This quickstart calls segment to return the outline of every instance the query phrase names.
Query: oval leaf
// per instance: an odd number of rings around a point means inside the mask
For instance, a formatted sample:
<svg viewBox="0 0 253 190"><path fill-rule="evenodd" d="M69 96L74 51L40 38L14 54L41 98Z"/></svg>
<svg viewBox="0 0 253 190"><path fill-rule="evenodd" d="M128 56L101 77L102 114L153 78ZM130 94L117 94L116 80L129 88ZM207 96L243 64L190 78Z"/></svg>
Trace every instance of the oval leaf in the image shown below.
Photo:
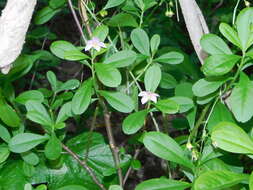
<svg viewBox="0 0 253 190"><path fill-rule="evenodd" d="M131 40L135 48L142 54L148 56L150 56L150 49L149 38L147 34L143 29L137 28L138 29L134 29L131 33Z"/></svg>
<svg viewBox="0 0 253 190"><path fill-rule="evenodd" d="M161 63L165 63L174 65L175 64L179 64L183 62L184 60L184 55L178 52L171 52L167 53L163 55L162 55L156 59L154 60Z"/></svg>
<svg viewBox="0 0 253 190"><path fill-rule="evenodd" d="M153 65L147 69L146 73L145 71L144 82L146 91L155 92L157 88L158 87L161 80L161 70L159 66L160 65L155 64Z"/></svg>

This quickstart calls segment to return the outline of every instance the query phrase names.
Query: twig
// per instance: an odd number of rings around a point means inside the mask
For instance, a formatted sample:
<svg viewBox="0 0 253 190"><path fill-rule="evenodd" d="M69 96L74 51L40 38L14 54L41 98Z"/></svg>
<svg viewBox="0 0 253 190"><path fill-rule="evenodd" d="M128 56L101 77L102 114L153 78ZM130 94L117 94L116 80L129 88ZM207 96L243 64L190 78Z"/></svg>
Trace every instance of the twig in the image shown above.
<svg viewBox="0 0 253 190"><path fill-rule="evenodd" d="M124 178L123 182L123 186L124 186L128 178L132 171L132 167L129 167L129 168ZM139 155L139 154L141 150L140 149L136 149L133 159L136 160Z"/></svg>
<svg viewBox="0 0 253 190"><path fill-rule="evenodd" d="M123 185L123 178L122 171L120 165L119 151L117 146L116 145L112 130L112 128L110 120L110 115L106 108L105 110L104 117L106 128L107 133L111 150L112 152L115 164L115 166L116 166L119 179L119 182L122 187Z"/></svg>
<svg viewBox="0 0 253 190"><path fill-rule="evenodd" d="M78 4L79 8L80 15L82 19L83 23L84 24L89 35L90 38L92 35L91 26L90 28L89 19L87 13L87 11L84 5L82 5L87 3L87 1L81 0L79 0Z"/></svg>
<svg viewBox="0 0 253 190"><path fill-rule="evenodd" d="M79 156L71 150L66 145L62 144L63 149L77 161L88 173L92 178L95 183L101 188L99 189L105 190L107 189L103 186L104 185L100 183L93 171L86 163L86 162L83 161L79 159Z"/></svg>
<svg viewBox="0 0 253 190"><path fill-rule="evenodd" d="M82 38L83 39L86 44L87 42L87 40L84 34L78 18L75 11L71 0L68 0L68 3L73 16L77 26Z"/></svg>

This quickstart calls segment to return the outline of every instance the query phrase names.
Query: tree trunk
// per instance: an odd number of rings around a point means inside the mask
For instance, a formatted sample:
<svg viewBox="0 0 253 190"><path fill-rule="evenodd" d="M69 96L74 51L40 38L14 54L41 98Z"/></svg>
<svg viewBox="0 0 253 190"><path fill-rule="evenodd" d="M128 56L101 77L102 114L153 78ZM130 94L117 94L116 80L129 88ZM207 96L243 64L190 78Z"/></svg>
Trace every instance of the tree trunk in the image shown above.
<svg viewBox="0 0 253 190"><path fill-rule="evenodd" d="M11 68L11 65L16 59L20 54L24 43L25 43L25 39L26 33L28 29L37 0L8 0L6 5L2 12L0 19L0 44L1 42L0 49L0 68L3 74L7 74Z"/></svg>

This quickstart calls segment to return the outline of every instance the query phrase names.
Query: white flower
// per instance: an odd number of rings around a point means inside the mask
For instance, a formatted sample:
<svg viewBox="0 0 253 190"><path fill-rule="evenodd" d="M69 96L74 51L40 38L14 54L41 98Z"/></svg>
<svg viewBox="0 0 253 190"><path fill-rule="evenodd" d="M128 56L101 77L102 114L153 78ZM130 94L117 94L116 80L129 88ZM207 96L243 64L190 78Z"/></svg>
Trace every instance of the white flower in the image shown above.
<svg viewBox="0 0 253 190"><path fill-rule="evenodd" d="M8 74L8 73L10 70L12 66L11 64L6 66L5 66L1 68L0 68L2 73L4 74Z"/></svg>
<svg viewBox="0 0 253 190"><path fill-rule="evenodd" d="M85 48L85 51L88 51L93 48L98 51L102 50L100 49L102 48L106 48L105 44L98 39L100 38L94 37L92 39L87 41L87 44Z"/></svg>
<svg viewBox="0 0 253 190"><path fill-rule="evenodd" d="M155 93L147 91L143 91L141 92L140 92L138 96L142 97L141 99L141 103L144 104L148 102L148 101L152 101L156 103L157 101L157 97L159 97L159 95Z"/></svg>

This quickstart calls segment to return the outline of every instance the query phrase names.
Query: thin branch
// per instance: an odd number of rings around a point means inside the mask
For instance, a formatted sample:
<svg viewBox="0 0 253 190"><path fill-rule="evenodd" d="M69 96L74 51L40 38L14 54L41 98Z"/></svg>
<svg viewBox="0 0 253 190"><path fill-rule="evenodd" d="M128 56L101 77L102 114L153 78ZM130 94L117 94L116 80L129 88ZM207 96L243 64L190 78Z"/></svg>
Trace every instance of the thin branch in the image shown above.
<svg viewBox="0 0 253 190"><path fill-rule="evenodd" d="M89 35L90 38L92 35L91 26L90 28L89 20L86 8L83 4L86 4L87 2L87 0L86 1L82 0L79 0L78 4L79 8L80 15L82 19L83 23L84 24Z"/></svg>
<svg viewBox="0 0 253 190"><path fill-rule="evenodd" d="M79 156L71 150L66 145L62 144L63 149L77 161L88 173L92 178L95 183L101 188L99 189L105 190L107 189L103 186L104 185L100 183L93 171L84 161L80 160Z"/></svg>
<svg viewBox="0 0 253 190"><path fill-rule="evenodd" d="M129 167L129 168L125 176L123 181L123 185L125 185L128 178L132 171L132 167ZM140 149L136 149L133 159L136 160L139 155L139 154L141 150Z"/></svg>
<svg viewBox="0 0 253 190"><path fill-rule="evenodd" d="M68 3L73 16L77 26L82 38L83 39L86 44L87 42L87 40L85 36L80 23L75 11L71 0L68 0Z"/></svg>

